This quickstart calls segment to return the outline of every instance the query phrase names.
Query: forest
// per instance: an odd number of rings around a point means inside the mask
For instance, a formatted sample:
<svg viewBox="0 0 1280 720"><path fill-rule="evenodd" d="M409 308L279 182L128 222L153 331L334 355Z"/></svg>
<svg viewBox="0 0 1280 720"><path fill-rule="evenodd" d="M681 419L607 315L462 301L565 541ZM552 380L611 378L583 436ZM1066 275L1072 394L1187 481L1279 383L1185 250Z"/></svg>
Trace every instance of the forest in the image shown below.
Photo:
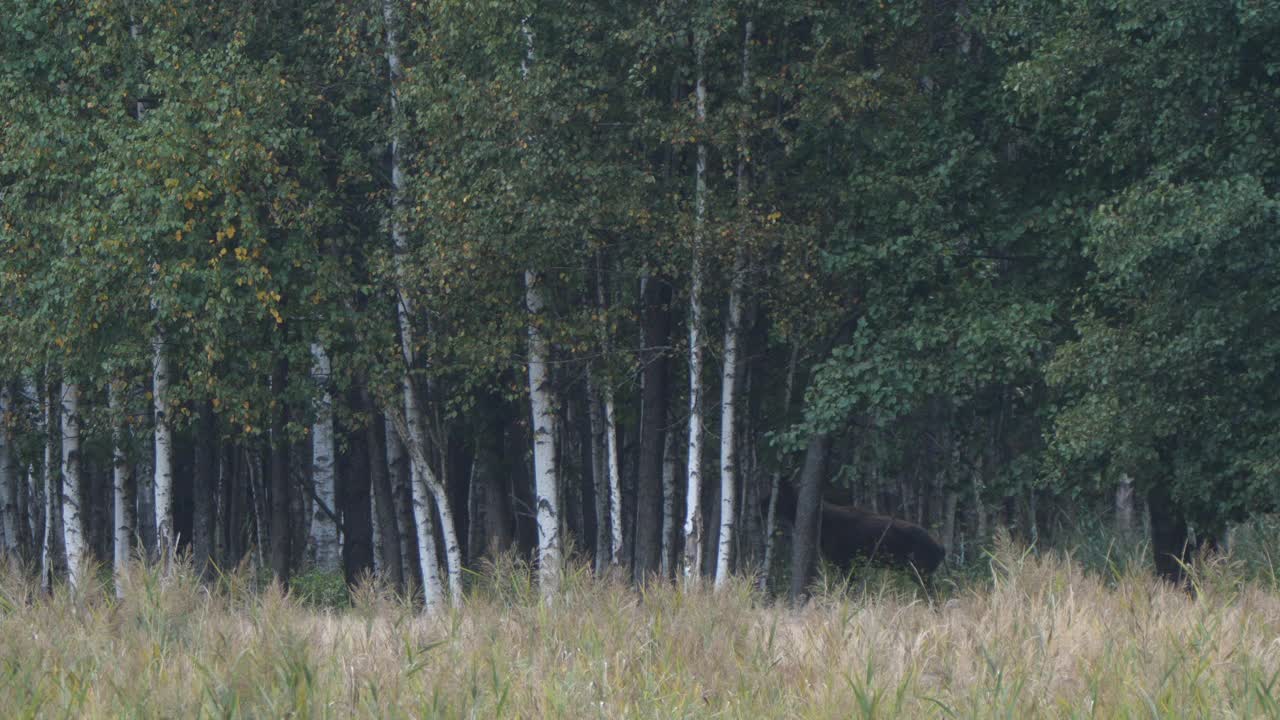
<svg viewBox="0 0 1280 720"><path fill-rule="evenodd" d="M103 568L124 596L132 561L186 562L206 581L245 564L283 581L316 573L413 592L426 615L460 603L473 578L511 556L533 568L536 587L551 595L581 566L640 584L666 578L724 586L746 577L796 599L811 587L829 508L853 506L925 529L954 569L982 561L996 536L1046 549L1104 529L1143 551L1153 570L1178 583L1197 551L1227 547L1231 526L1276 509L1280 431L1280 4L1264 0L1153 3L1130 0L891 0L852 4L807 0L513 1L297 0L2 0L0 13L0 550L46 587L82 588Z"/></svg>

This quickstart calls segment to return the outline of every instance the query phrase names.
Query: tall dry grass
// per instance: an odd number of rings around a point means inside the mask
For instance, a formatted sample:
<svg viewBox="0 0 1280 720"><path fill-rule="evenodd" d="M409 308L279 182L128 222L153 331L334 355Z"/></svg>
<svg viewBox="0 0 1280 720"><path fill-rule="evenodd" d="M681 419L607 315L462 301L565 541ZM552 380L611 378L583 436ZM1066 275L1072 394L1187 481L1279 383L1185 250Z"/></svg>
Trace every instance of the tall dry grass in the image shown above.
<svg viewBox="0 0 1280 720"><path fill-rule="evenodd" d="M1200 572L1195 598L1133 571L1109 577L1085 573L1077 563L1058 555L1035 556L1006 545L992 556L987 577L930 594L892 583L830 588L798 611L764 600L745 580L721 592L685 592L661 584L638 591L624 584L571 572L562 595L550 604L539 601L526 570L507 565L478 580L464 607L430 618L368 587L355 591L351 610L319 611L275 590L256 591L246 573L228 575L211 591L184 573L166 580L140 567L129 576L128 600L119 603L102 590L45 597L17 571L0 576L0 708L4 717L353 717L582 718L1115 717L1260 717L1280 715L1280 594L1219 562Z"/></svg>

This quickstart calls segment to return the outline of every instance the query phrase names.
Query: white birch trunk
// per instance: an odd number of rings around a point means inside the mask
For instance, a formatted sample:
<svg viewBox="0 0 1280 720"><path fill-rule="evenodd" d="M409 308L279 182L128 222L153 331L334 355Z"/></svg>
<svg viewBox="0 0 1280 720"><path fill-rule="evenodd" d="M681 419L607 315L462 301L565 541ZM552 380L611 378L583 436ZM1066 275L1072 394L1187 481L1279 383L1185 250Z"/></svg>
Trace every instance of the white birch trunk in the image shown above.
<svg viewBox="0 0 1280 720"><path fill-rule="evenodd" d="M604 416L606 436L606 456L609 485L609 503L612 543L611 563L615 566L620 566L624 563L622 558L623 540L622 494L615 405L613 391L607 383L604 392Z"/></svg>
<svg viewBox="0 0 1280 720"><path fill-rule="evenodd" d="M596 543L595 571L599 576L611 564L614 554L613 536L610 530L611 521L609 493L609 481L604 446L605 433L601 398L589 371L586 379L588 414L590 429L590 450L595 498L595 510L597 526Z"/></svg>
<svg viewBox="0 0 1280 720"><path fill-rule="evenodd" d="M719 546L714 584L721 588L729 579L734 527L737 462L735 443L736 391L739 361L738 357L739 331L742 314L742 295L741 278L745 263L743 251L739 248L735 264L729 303L729 315L725 331L724 361L722 374L720 460L720 519Z"/></svg>
<svg viewBox="0 0 1280 720"><path fill-rule="evenodd" d="M695 222L692 249L689 331L689 370L690 376L686 515L684 528L685 540L684 554L685 558L684 576L688 582L701 576L703 551L703 526L701 502L702 408L703 314L702 299L703 273L701 251L703 227L705 223L707 147L700 139L697 148L695 194ZM706 119L706 90L703 41L698 40L696 51L697 75L695 93L696 118L699 128L704 128Z"/></svg>
<svg viewBox="0 0 1280 720"><path fill-rule="evenodd" d="M331 362L322 344L313 341L311 348L313 363L313 378L322 388L312 434L312 458L314 491L319 502L313 503L313 514L308 541L314 552L313 560L316 568L324 572L338 571L340 558L338 526L330 512L336 512L335 495L335 449L333 415L333 398L328 388L331 372Z"/></svg>
<svg viewBox="0 0 1280 720"><path fill-rule="evenodd" d="M544 599L558 592L561 573L561 547L556 458L556 420L550 384L549 346L541 327L545 303L538 274L527 268L524 274L528 317L528 371L532 418L536 504L539 550L539 583ZM526 43L526 52L521 64L522 77L527 79L534 57L534 39L525 17L521 22L521 31ZM615 553L620 544L615 544Z"/></svg>
<svg viewBox="0 0 1280 720"><path fill-rule="evenodd" d="M113 446L113 573L116 597L124 598L124 581L127 570L131 545L135 530L135 516L133 500L129 491L129 468L124 447L125 437L125 420L120 385L113 381L109 386L109 412L112 422Z"/></svg>
<svg viewBox="0 0 1280 720"><path fill-rule="evenodd" d="M158 329L153 339L153 390L154 432L154 511L156 523L156 546L164 567L169 567L178 542L174 536L172 506L173 463L172 458L172 434L167 413L167 402L169 382L169 365L165 355L163 335Z"/></svg>
<svg viewBox="0 0 1280 720"><path fill-rule="evenodd" d="M418 545L428 609L444 598L436 565L434 526L427 491L434 497L444 539L450 597L456 605L461 603L461 553L445 488L436 478L430 466L426 435L410 372L415 356L412 323L412 306L405 280L404 255L407 250L407 242L399 222L398 213L404 182L401 168L398 108L398 91L401 72L397 41L398 14L393 0L382 0L390 82L392 179L391 226L399 301L396 308L406 372L402 376L403 416L397 425L410 456L415 520L419 535Z"/></svg>
<svg viewBox="0 0 1280 720"><path fill-rule="evenodd" d="M720 532L715 577L715 587L724 587L730 576L734 534L737 463L735 443L736 437L736 408L740 334L743 309L743 286L746 269L746 255L745 238L740 236L735 253L724 342L724 359L722 371L720 462ZM743 214L743 227L744 231L749 185L746 163L747 156L746 137L744 132L739 139L739 154L737 172L739 206ZM744 102L749 101L750 89L749 61L753 24L749 19L744 26L742 61L742 83L739 91Z"/></svg>
<svg viewBox="0 0 1280 720"><path fill-rule="evenodd" d="M675 481L676 474L675 433L669 427L664 435L662 482L663 502L661 573L664 578L670 578L674 570L673 565L676 540L675 503L676 486Z"/></svg>
<svg viewBox="0 0 1280 720"><path fill-rule="evenodd" d="M610 562L615 566L621 566L623 541L622 496L614 393L612 383L606 379L601 388L604 410L606 459L609 494L609 508L611 535L611 544ZM597 254L597 304L603 314L607 309L603 269ZM610 351L609 333L607 325L602 317L602 330L601 337L603 354L608 358Z"/></svg>
<svg viewBox="0 0 1280 720"><path fill-rule="evenodd" d="M167 409L169 370L168 362L164 353L165 337L160 325L158 306L153 296L150 305L152 313L157 318L152 338L153 403L154 415L154 475L152 485L154 496L153 508L156 533L156 546L164 567L168 568L176 551L177 540L174 536L172 510L172 483L173 471L172 448L172 432L168 422ZM146 105L141 99L135 103L135 118L141 122L146 111ZM130 30L131 39L136 42L140 35L140 25L131 21Z"/></svg>
<svg viewBox="0 0 1280 720"><path fill-rule="evenodd" d="M544 305L544 301L538 278L533 271L525 270L526 302L529 316L528 337L529 358L528 363L529 388L531 401L535 483L539 553L539 580L544 597L558 591L560 577L561 547L559 528L558 485L555 442L556 427L550 383L548 343L540 327Z"/></svg>
<svg viewBox="0 0 1280 720"><path fill-rule="evenodd" d="M0 380L0 523L3 527L4 551L15 556L19 549L20 529L21 520L18 511L18 474L13 465L11 418L13 414L12 399L9 384Z"/></svg>
<svg viewBox="0 0 1280 720"><path fill-rule="evenodd" d="M412 385L407 376L403 384L404 402L412 414L408 420L397 411L388 409L387 416L393 419L397 432L409 453L413 516L416 529L420 568L423 579L424 604L428 611L442 604L445 600L444 591L439 572L429 485L436 482L424 451L425 439L422 427L423 421L418 411ZM451 590L459 596L454 598L455 605L460 602L460 583L454 583L451 572Z"/></svg>
<svg viewBox="0 0 1280 720"><path fill-rule="evenodd" d="M46 383L46 391L42 402L41 425L45 433L44 460L42 471L44 490L44 529L41 554L41 587L46 591L50 590L55 564L57 521L61 499L56 487L57 478L55 460L57 451L54 444L57 440L53 425L52 383Z"/></svg>
<svg viewBox="0 0 1280 720"><path fill-rule="evenodd" d="M62 397L62 471L64 482L62 502L64 527L64 542L67 553L69 582L73 590L78 590L85 569L86 548L80 486L81 482L80 439L80 390L77 384L68 382L63 384Z"/></svg>

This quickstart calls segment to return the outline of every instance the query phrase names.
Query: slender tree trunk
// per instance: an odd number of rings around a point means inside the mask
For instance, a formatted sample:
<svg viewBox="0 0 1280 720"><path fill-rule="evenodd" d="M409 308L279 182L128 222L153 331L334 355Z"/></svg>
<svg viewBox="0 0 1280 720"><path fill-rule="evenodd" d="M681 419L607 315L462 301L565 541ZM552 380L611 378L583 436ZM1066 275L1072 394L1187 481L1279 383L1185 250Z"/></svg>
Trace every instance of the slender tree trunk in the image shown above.
<svg viewBox="0 0 1280 720"><path fill-rule="evenodd" d="M350 583L354 584L373 568L373 547L378 543L374 535L373 514L370 500L375 461L374 455L383 457L383 445L370 445L365 434L346 433L345 429L337 431L348 437L348 451L346 455L345 472L341 474L342 480L336 486L334 512L341 520L339 539L342 567L345 579ZM358 398L349 395L349 407L358 407Z"/></svg>
<svg viewBox="0 0 1280 720"><path fill-rule="evenodd" d="M739 446L742 450L743 460L741 464L742 494L738 507L739 527L737 546L740 568L755 566L763 556L763 521L760 514L761 504L757 446L755 441L756 431L755 413L749 411L744 422L745 427L739 433ZM741 397L748 399L752 397L752 374L749 370Z"/></svg>
<svg viewBox="0 0 1280 720"><path fill-rule="evenodd" d="M401 73L396 33L400 19L393 0L382 0L391 88L390 103L393 126L391 134L392 178L391 229L395 255L398 302L397 309L405 371L402 377L403 415L395 424L409 452L415 521L418 530L419 556L423 574L424 596L428 611L444 599L444 591L436 571L435 540L428 492L434 497L444 539L450 596L456 605L461 602L461 554L446 489L437 479L429 463L430 455L422 418L410 372L414 364L414 338L412 324L412 306L405 279L404 256L407 251L407 241L400 226L398 214L403 185L400 151L398 96Z"/></svg>
<svg viewBox="0 0 1280 720"><path fill-rule="evenodd" d="M531 402L538 546L539 583L544 599L553 596L559 589L562 559L556 438L557 434L555 409L552 394L550 371L550 348L543 329L545 301L539 275L531 268L524 272L526 306L528 315L528 377ZM521 20L521 31L526 43L526 51L521 63L521 75L527 79L534 59L534 39L526 19Z"/></svg>
<svg viewBox="0 0 1280 720"><path fill-rule="evenodd" d="M817 554L822 501L822 490L826 473L826 465L831 445L831 437L826 434L820 434L811 439L807 448L800 478L792 543L792 565L790 599L794 604L805 595L810 576Z"/></svg>
<svg viewBox="0 0 1280 720"><path fill-rule="evenodd" d="M418 411L416 392L407 380L403 388L405 406L410 409L412 420L407 420L393 409L388 409L387 414L393 421L404 447L408 450L410 471L410 486L412 498L412 513L416 531L418 555L423 584L425 610L431 611L445 602L444 587L439 573L433 512L431 507L432 493L428 488L440 485L430 466L430 461L425 451L426 440L423 419ZM445 540L457 552L456 540ZM460 589L460 577L458 584L451 584L451 592L455 586ZM437 507L449 507L446 503Z"/></svg>
<svg viewBox="0 0 1280 720"><path fill-rule="evenodd" d="M377 505L377 491L371 477L370 492L368 497L369 509L371 517L373 543L372 550L373 574L377 577L384 577L385 560L383 556L382 530ZM382 457L382 463L385 467L385 456L381 446L370 446L377 448L376 456Z"/></svg>
<svg viewBox="0 0 1280 720"><path fill-rule="evenodd" d="M405 591L411 585L421 587L421 562L419 557L413 510L412 483L410 467L397 431L390 417L386 417L384 432L389 479L393 489L392 497L396 515L396 524L401 551L402 575Z"/></svg>
<svg viewBox="0 0 1280 720"><path fill-rule="evenodd" d="M48 591L52 589L53 577L64 564L65 558L62 554L61 536L63 532L60 472L56 460L60 452L60 436L57 410L53 401L55 386L50 373L46 372L46 381L42 411L42 428L45 435L43 468L44 504L44 527L41 557L42 590Z"/></svg>
<svg viewBox="0 0 1280 720"><path fill-rule="evenodd" d="M148 481L143 481L141 490L148 491L149 501L139 500L140 509L140 513L153 522L154 538L149 538L150 531L144 534L143 540L148 552L156 552L166 570L170 567L176 547L174 533L172 499L173 462L172 433L168 418L169 366L164 350L166 341L164 331L159 318L159 307L153 295L149 305L155 322L152 337L152 388L154 431L154 459L152 465L153 477ZM134 118L141 123L146 113L146 103L139 98L134 105ZM135 44L139 40L141 27L138 23L130 21L130 35Z"/></svg>
<svg viewBox="0 0 1280 720"><path fill-rule="evenodd" d="M671 434L667 428L669 396L669 359L667 347L670 343L671 321L669 285L655 277L649 277L644 281L642 289L643 318L640 357L642 368L642 405L636 479L634 542L634 565L637 578L661 570L662 532L666 518L660 515L662 491L662 466L665 435Z"/></svg>
<svg viewBox="0 0 1280 720"><path fill-rule="evenodd" d="M166 568L172 562L177 540L174 533L172 500L173 486L172 433L168 418L167 401L169 390L169 366L164 350L164 336L158 329L153 340L153 395L155 460L153 485L155 498L154 509L156 524L156 547Z"/></svg>
<svg viewBox="0 0 1280 720"><path fill-rule="evenodd" d="M80 389L78 384L69 382L63 384L62 395L62 472L64 480L63 505L64 539L67 555L69 581L73 590L79 590L83 574L86 570L87 550L85 540L84 519L82 515L82 487L80 446Z"/></svg>
<svg viewBox="0 0 1280 720"><path fill-rule="evenodd" d="M528 376L531 401L537 524L538 532L539 580L545 597L555 593L559 587L561 556L561 541L559 531L558 482L556 462L556 419L550 384L549 347L541 328L543 320L544 302L539 277L532 271L525 271L526 301L529 318L528 335L529 363Z"/></svg>
<svg viewBox="0 0 1280 720"><path fill-rule="evenodd" d="M615 566L621 566L623 562L623 531L621 473L619 462L617 423L612 380L605 378L600 389L604 409L605 457L608 481L608 503L611 534L610 563ZM596 280L597 304L603 314L608 312L602 259L597 253L596 262ZM607 359L610 353L610 344L607 324L602 321L603 331L601 335L602 351Z"/></svg>
<svg viewBox="0 0 1280 720"><path fill-rule="evenodd" d="M783 468L779 465L772 474L770 482L770 491L764 531L765 535L765 543L762 576L759 584L762 590L766 587L773 565L777 520L776 516ZM790 413L799 354L799 343L792 345L785 378L782 416L784 425Z"/></svg>
<svg viewBox="0 0 1280 720"><path fill-rule="evenodd" d="M109 397L108 401L113 433L113 524L114 534L113 563L116 597L124 598L124 580L135 530L135 504L128 460L124 449L126 420L121 395L123 387L118 381L109 384Z"/></svg>
<svg viewBox="0 0 1280 720"><path fill-rule="evenodd" d="M192 559L197 572L206 578L211 578L216 558L214 544L217 523L216 506L216 483L218 459L216 418L210 400L198 401L198 421L196 426L193 486Z"/></svg>
<svg viewBox="0 0 1280 720"><path fill-rule="evenodd" d="M137 461L134 474L136 485L135 489L136 509L135 525L137 529L138 541L146 557L155 558L157 549L156 536L157 524L155 508L153 453L144 453Z"/></svg>
<svg viewBox="0 0 1280 720"><path fill-rule="evenodd" d="M957 508L959 503L959 493L952 491L947 491L945 498L943 525L943 536L942 541L948 558L952 557L956 550L955 533Z"/></svg>
<svg viewBox="0 0 1280 720"><path fill-rule="evenodd" d="M323 572L337 572L340 563L339 530L334 518L330 513L337 511L336 494L334 424L333 415L333 398L328 386L332 370L330 360L322 344L314 341L311 345L313 379L321 388L312 435L312 480L316 499L310 529L309 544L314 554L312 560L316 568Z"/></svg>
<svg viewBox="0 0 1280 720"><path fill-rule="evenodd" d="M44 534L44 524L45 520L44 509L44 490L38 487L36 463L30 463L27 468L27 507L31 542L33 555L38 557Z"/></svg>
<svg viewBox="0 0 1280 720"><path fill-rule="evenodd" d="M18 474L13 463L13 434L11 429L14 413L11 389L7 381L0 380L0 523L3 527L3 550L11 556L16 556L20 550L21 522L18 512Z"/></svg>
<svg viewBox="0 0 1280 720"><path fill-rule="evenodd" d="M596 540L595 571L597 575L602 574L612 562L617 553L611 529L609 482L604 445L606 441L602 405L595 383L588 374L587 383L587 398L590 444L590 459L594 491L594 499L596 518ZM617 528L620 534L621 528Z"/></svg>
<svg viewBox="0 0 1280 720"><path fill-rule="evenodd" d="M266 567L264 555L270 549L270 529L267 523L269 516L267 490L263 477L263 469L260 457L246 448L244 455L249 488L255 546L256 560L259 567Z"/></svg>
<svg viewBox="0 0 1280 720"><path fill-rule="evenodd" d="M689 418L685 536L685 579L690 582L702 575L701 560L703 556L703 523L701 503L701 471L703 410L702 406L703 318L702 294L703 280L702 238L706 209L706 182L707 150L705 142L700 139L697 148L695 188L695 224L693 237L689 321ZM698 39L696 51L697 76L695 93L696 103L696 120L700 129L706 124L706 85L704 67L704 42Z"/></svg>
<svg viewBox="0 0 1280 720"><path fill-rule="evenodd" d="M379 570L391 586L400 590L404 589L400 540L386 452L385 426L382 418L374 414L366 428L366 438L369 446L370 470L376 532L375 539L381 550L381 565ZM361 405L371 413L375 412L369 395L362 391L360 395Z"/></svg>
<svg viewBox="0 0 1280 720"><path fill-rule="evenodd" d="M109 556L111 552L109 545L111 534L108 530L110 523L110 492L109 473L98 466L93 455L82 453L81 469L82 487L80 502L83 509L82 518L85 531L84 544L86 558L104 558Z"/></svg>
<svg viewBox="0 0 1280 720"><path fill-rule="evenodd" d="M673 577L676 561L677 528L675 503L676 497L676 473L675 432L664 431L662 485L663 499L661 570L663 578L669 579Z"/></svg>
<svg viewBox="0 0 1280 720"><path fill-rule="evenodd" d="M287 584L291 569L290 484L290 443L286 431L289 415L288 407L283 399L288 377L288 360L282 357L276 361L273 372L271 386L277 405L272 415L271 440L271 459L270 526L269 530L271 567L275 578L282 584Z"/></svg>
<svg viewBox="0 0 1280 720"><path fill-rule="evenodd" d="M736 514L735 501L738 469L735 443L736 439L737 399L739 364L739 348L743 310L743 295L747 261L745 237L739 237L732 272L728 313L725 331L722 375L720 459L720 515L719 548L716 561L715 585L722 588L730 578ZM740 144L737 172L737 191L739 208L743 216L741 230L746 231L746 217L750 187L747 163L747 139L744 131L738 139ZM744 103L750 100L750 45L752 41L753 23L748 19L744 25L740 96Z"/></svg>
<svg viewBox="0 0 1280 720"><path fill-rule="evenodd" d="M607 385L604 391L604 416L606 435L606 462L608 474L608 500L611 534L611 563L615 566L621 566L623 562L623 524L622 501L622 483L618 449L618 439L615 403L612 391Z"/></svg>
<svg viewBox="0 0 1280 720"><path fill-rule="evenodd" d="M480 559L483 555L484 541L484 489L479 480L480 472L480 454L478 446L468 472L467 493L467 538L465 562L468 569L477 567Z"/></svg>
<svg viewBox="0 0 1280 720"><path fill-rule="evenodd" d="M745 271L743 253L740 248L735 264L729 304L729 315L725 333L725 344L722 377L720 459L720 516L719 549L716 560L715 586L722 587L727 583L731 573L731 555L734 537L736 479L738 462L735 445L736 433L739 329L742 317L741 276Z"/></svg>
<svg viewBox="0 0 1280 720"><path fill-rule="evenodd" d="M521 459L507 455L508 421L507 407L499 400L491 399L490 420L490 431L485 433L480 440L485 449L478 454L483 460L479 474L484 493L486 552L490 558L496 559L499 554L510 549L515 541L516 531L512 495L508 487L511 475L510 465L523 464ZM504 456L512 459L504 461Z"/></svg>
<svg viewBox="0 0 1280 720"><path fill-rule="evenodd" d="M291 572L301 566L306 560L305 550L309 534L310 518L314 503L311 493L307 487L309 458L306 448L296 448L297 442L290 442L288 449L289 472L287 476L288 485L289 531L289 565Z"/></svg>
<svg viewBox="0 0 1280 720"><path fill-rule="evenodd" d="M223 568L233 568L238 564L240 557L238 534L241 523L236 490L239 486L240 468L237 460L236 445L231 442L226 442L221 445L218 466L218 481L216 491L218 524L216 529L215 555Z"/></svg>

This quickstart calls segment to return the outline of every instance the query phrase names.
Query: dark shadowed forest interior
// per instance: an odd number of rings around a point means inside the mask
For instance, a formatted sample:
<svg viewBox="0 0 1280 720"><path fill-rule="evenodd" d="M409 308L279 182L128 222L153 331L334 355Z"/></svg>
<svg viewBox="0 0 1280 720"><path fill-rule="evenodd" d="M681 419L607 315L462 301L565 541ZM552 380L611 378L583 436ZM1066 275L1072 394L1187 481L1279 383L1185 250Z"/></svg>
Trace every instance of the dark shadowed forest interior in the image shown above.
<svg viewBox="0 0 1280 720"><path fill-rule="evenodd" d="M204 576L246 564L282 579L314 572L414 589L426 610L460 600L471 575L506 553L528 561L543 592L554 592L574 562L638 581L755 576L773 593L803 596L822 558L857 574L868 555L923 577L981 561L997 534L1043 549L1100 537L1142 550L1153 571L1178 583L1197 552L1228 546L1232 527L1277 509L1280 438L1280 3L1249 1L1026 0L542 2L0 0L0 550L49 584L82 585L88 570L186 556Z"/></svg>

